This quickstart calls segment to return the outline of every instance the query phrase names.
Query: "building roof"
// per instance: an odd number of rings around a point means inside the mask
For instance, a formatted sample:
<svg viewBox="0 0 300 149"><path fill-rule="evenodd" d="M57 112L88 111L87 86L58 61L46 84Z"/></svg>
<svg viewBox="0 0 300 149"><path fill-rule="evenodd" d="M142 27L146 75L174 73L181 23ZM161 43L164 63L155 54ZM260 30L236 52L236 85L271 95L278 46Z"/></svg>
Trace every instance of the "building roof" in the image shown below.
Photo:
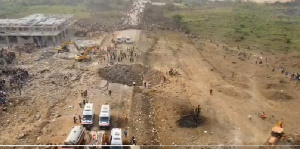
<svg viewBox="0 0 300 149"><path fill-rule="evenodd" d="M0 19L0 27L11 26L11 27L16 26L16 27L21 26L38 26L36 27L43 26L56 26L61 24L75 16L72 14L34 14L23 18L15 19Z"/></svg>

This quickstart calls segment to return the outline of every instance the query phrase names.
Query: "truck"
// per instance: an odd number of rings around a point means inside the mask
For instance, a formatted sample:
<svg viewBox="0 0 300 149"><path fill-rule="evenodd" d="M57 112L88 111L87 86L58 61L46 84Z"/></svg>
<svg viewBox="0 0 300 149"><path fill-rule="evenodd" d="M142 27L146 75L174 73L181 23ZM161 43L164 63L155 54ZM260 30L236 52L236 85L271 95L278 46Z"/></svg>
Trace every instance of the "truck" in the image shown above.
<svg viewBox="0 0 300 149"><path fill-rule="evenodd" d="M96 145L107 145L105 142L105 132L103 131L86 131L84 127L80 126L73 126L67 138L64 142L63 144L65 144L60 148L63 149L104 149L104 147L102 146L93 146ZM78 145L89 145L87 146L76 146ZM68 145L69 146L64 146L64 145Z"/></svg>
<svg viewBox="0 0 300 149"><path fill-rule="evenodd" d="M84 140L85 132L85 128L80 126L73 126L67 138L64 142L63 144L66 145L72 145L70 146L62 146L62 149L80 149L80 147L76 145L84 145L85 143L85 138ZM73 145L75 146L72 146Z"/></svg>
<svg viewBox="0 0 300 149"><path fill-rule="evenodd" d="M123 148L122 144L123 146L122 137L122 132L121 128L114 128L111 130L111 134L110 143L112 145L121 145L119 146L111 146L111 149L123 149Z"/></svg>
<svg viewBox="0 0 300 149"><path fill-rule="evenodd" d="M94 111L93 103L86 103L84 108L83 115L82 123L83 127L87 127L85 128L89 129L92 127L93 127Z"/></svg>
<svg viewBox="0 0 300 149"><path fill-rule="evenodd" d="M108 129L110 126L111 118L111 114L110 105L103 105L102 104L101 109L99 116L99 125L100 129Z"/></svg>

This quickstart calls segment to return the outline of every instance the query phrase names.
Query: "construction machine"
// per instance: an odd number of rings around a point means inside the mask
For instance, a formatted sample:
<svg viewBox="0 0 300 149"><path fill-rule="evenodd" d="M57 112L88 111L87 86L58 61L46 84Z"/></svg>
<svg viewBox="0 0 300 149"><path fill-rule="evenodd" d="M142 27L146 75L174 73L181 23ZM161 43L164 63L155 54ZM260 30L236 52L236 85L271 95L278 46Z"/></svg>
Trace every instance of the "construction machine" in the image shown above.
<svg viewBox="0 0 300 149"><path fill-rule="evenodd" d="M79 49L75 42L70 40L69 41L63 42L61 46L56 48L55 48L58 52L59 53L65 52L69 52L69 50L67 46L70 44L73 44L79 52Z"/></svg>
<svg viewBox="0 0 300 149"><path fill-rule="evenodd" d="M280 139L281 140L284 136L284 130L282 126L282 122L279 122L278 125L274 126L272 129L271 134L266 143L268 144L266 145L277 145Z"/></svg>
<svg viewBox="0 0 300 149"><path fill-rule="evenodd" d="M89 59L89 55L88 57L89 51L90 51L94 49L99 49L99 46L97 45L90 47L85 50L81 55L75 55L75 59L76 61L80 61Z"/></svg>

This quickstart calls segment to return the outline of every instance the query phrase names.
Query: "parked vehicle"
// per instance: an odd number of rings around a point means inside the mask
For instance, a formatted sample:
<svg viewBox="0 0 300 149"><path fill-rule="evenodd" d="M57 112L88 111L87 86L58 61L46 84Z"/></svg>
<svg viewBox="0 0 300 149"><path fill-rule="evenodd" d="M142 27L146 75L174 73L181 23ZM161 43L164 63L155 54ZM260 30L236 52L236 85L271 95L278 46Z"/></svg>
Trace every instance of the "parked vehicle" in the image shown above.
<svg viewBox="0 0 300 149"><path fill-rule="evenodd" d="M67 138L64 142L64 145L73 145L75 146L62 146L62 149L82 149L79 147L75 145L83 145L85 144L84 138L85 134L85 130L84 127L78 126L73 126Z"/></svg>
<svg viewBox="0 0 300 149"><path fill-rule="evenodd" d="M132 38L130 37L126 37L125 42L128 44L132 44L133 42Z"/></svg>
<svg viewBox="0 0 300 149"><path fill-rule="evenodd" d="M119 146L111 146L111 149L123 149L123 148L122 144L123 146L122 137L122 132L121 128L113 128L111 131L111 137L110 141L111 143L109 144L114 145L121 145Z"/></svg>
<svg viewBox="0 0 300 149"><path fill-rule="evenodd" d="M108 129L110 126L111 118L111 114L110 105L103 105L102 104L101 109L99 116L99 125L100 129Z"/></svg>
<svg viewBox="0 0 300 149"><path fill-rule="evenodd" d="M86 103L84 109L83 114L82 125L87 128L91 128L93 125L94 114L94 110L93 103Z"/></svg>
<svg viewBox="0 0 300 149"><path fill-rule="evenodd" d="M123 39L121 37L117 37L117 40L116 40L118 44L119 44L123 43Z"/></svg>

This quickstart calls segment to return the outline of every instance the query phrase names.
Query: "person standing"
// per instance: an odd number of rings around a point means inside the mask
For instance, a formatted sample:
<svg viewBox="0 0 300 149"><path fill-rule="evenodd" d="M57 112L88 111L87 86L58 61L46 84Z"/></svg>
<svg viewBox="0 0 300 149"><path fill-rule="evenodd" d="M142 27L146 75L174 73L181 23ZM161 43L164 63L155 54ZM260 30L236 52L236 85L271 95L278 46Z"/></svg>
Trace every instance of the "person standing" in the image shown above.
<svg viewBox="0 0 300 149"><path fill-rule="evenodd" d="M81 117L82 116L78 115L79 119L80 124L82 119Z"/></svg>
<svg viewBox="0 0 300 149"><path fill-rule="evenodd" d="M210 95L213 95L213 91L214 90L210 89Z"/></svg>
<svg viewBox="0 0 300 149"><path fill-rule="evenodd" d="M136 140L134 136L132 136L131 142L132 146L133 144L136 145Z"/></svg>
<svg viewBox="0 0 300 149"><path fill-rule="evenodd" d="M75 125L77 120L75 115L74 114L73 121L74 119L74 123Z"/></svg>
<svg viewBox="0 0 300 149"><path fill-rule="evenodd" d="M82 109L82 104L80 99L78 101L80 109L81 107Z"/></svg>
<svg viewBox="0 0 300 149"><path fill-rule="evenodd" d="M127 133L127 131L126 128L124 132L125 138L127 138L128 131Z"/></svg>

